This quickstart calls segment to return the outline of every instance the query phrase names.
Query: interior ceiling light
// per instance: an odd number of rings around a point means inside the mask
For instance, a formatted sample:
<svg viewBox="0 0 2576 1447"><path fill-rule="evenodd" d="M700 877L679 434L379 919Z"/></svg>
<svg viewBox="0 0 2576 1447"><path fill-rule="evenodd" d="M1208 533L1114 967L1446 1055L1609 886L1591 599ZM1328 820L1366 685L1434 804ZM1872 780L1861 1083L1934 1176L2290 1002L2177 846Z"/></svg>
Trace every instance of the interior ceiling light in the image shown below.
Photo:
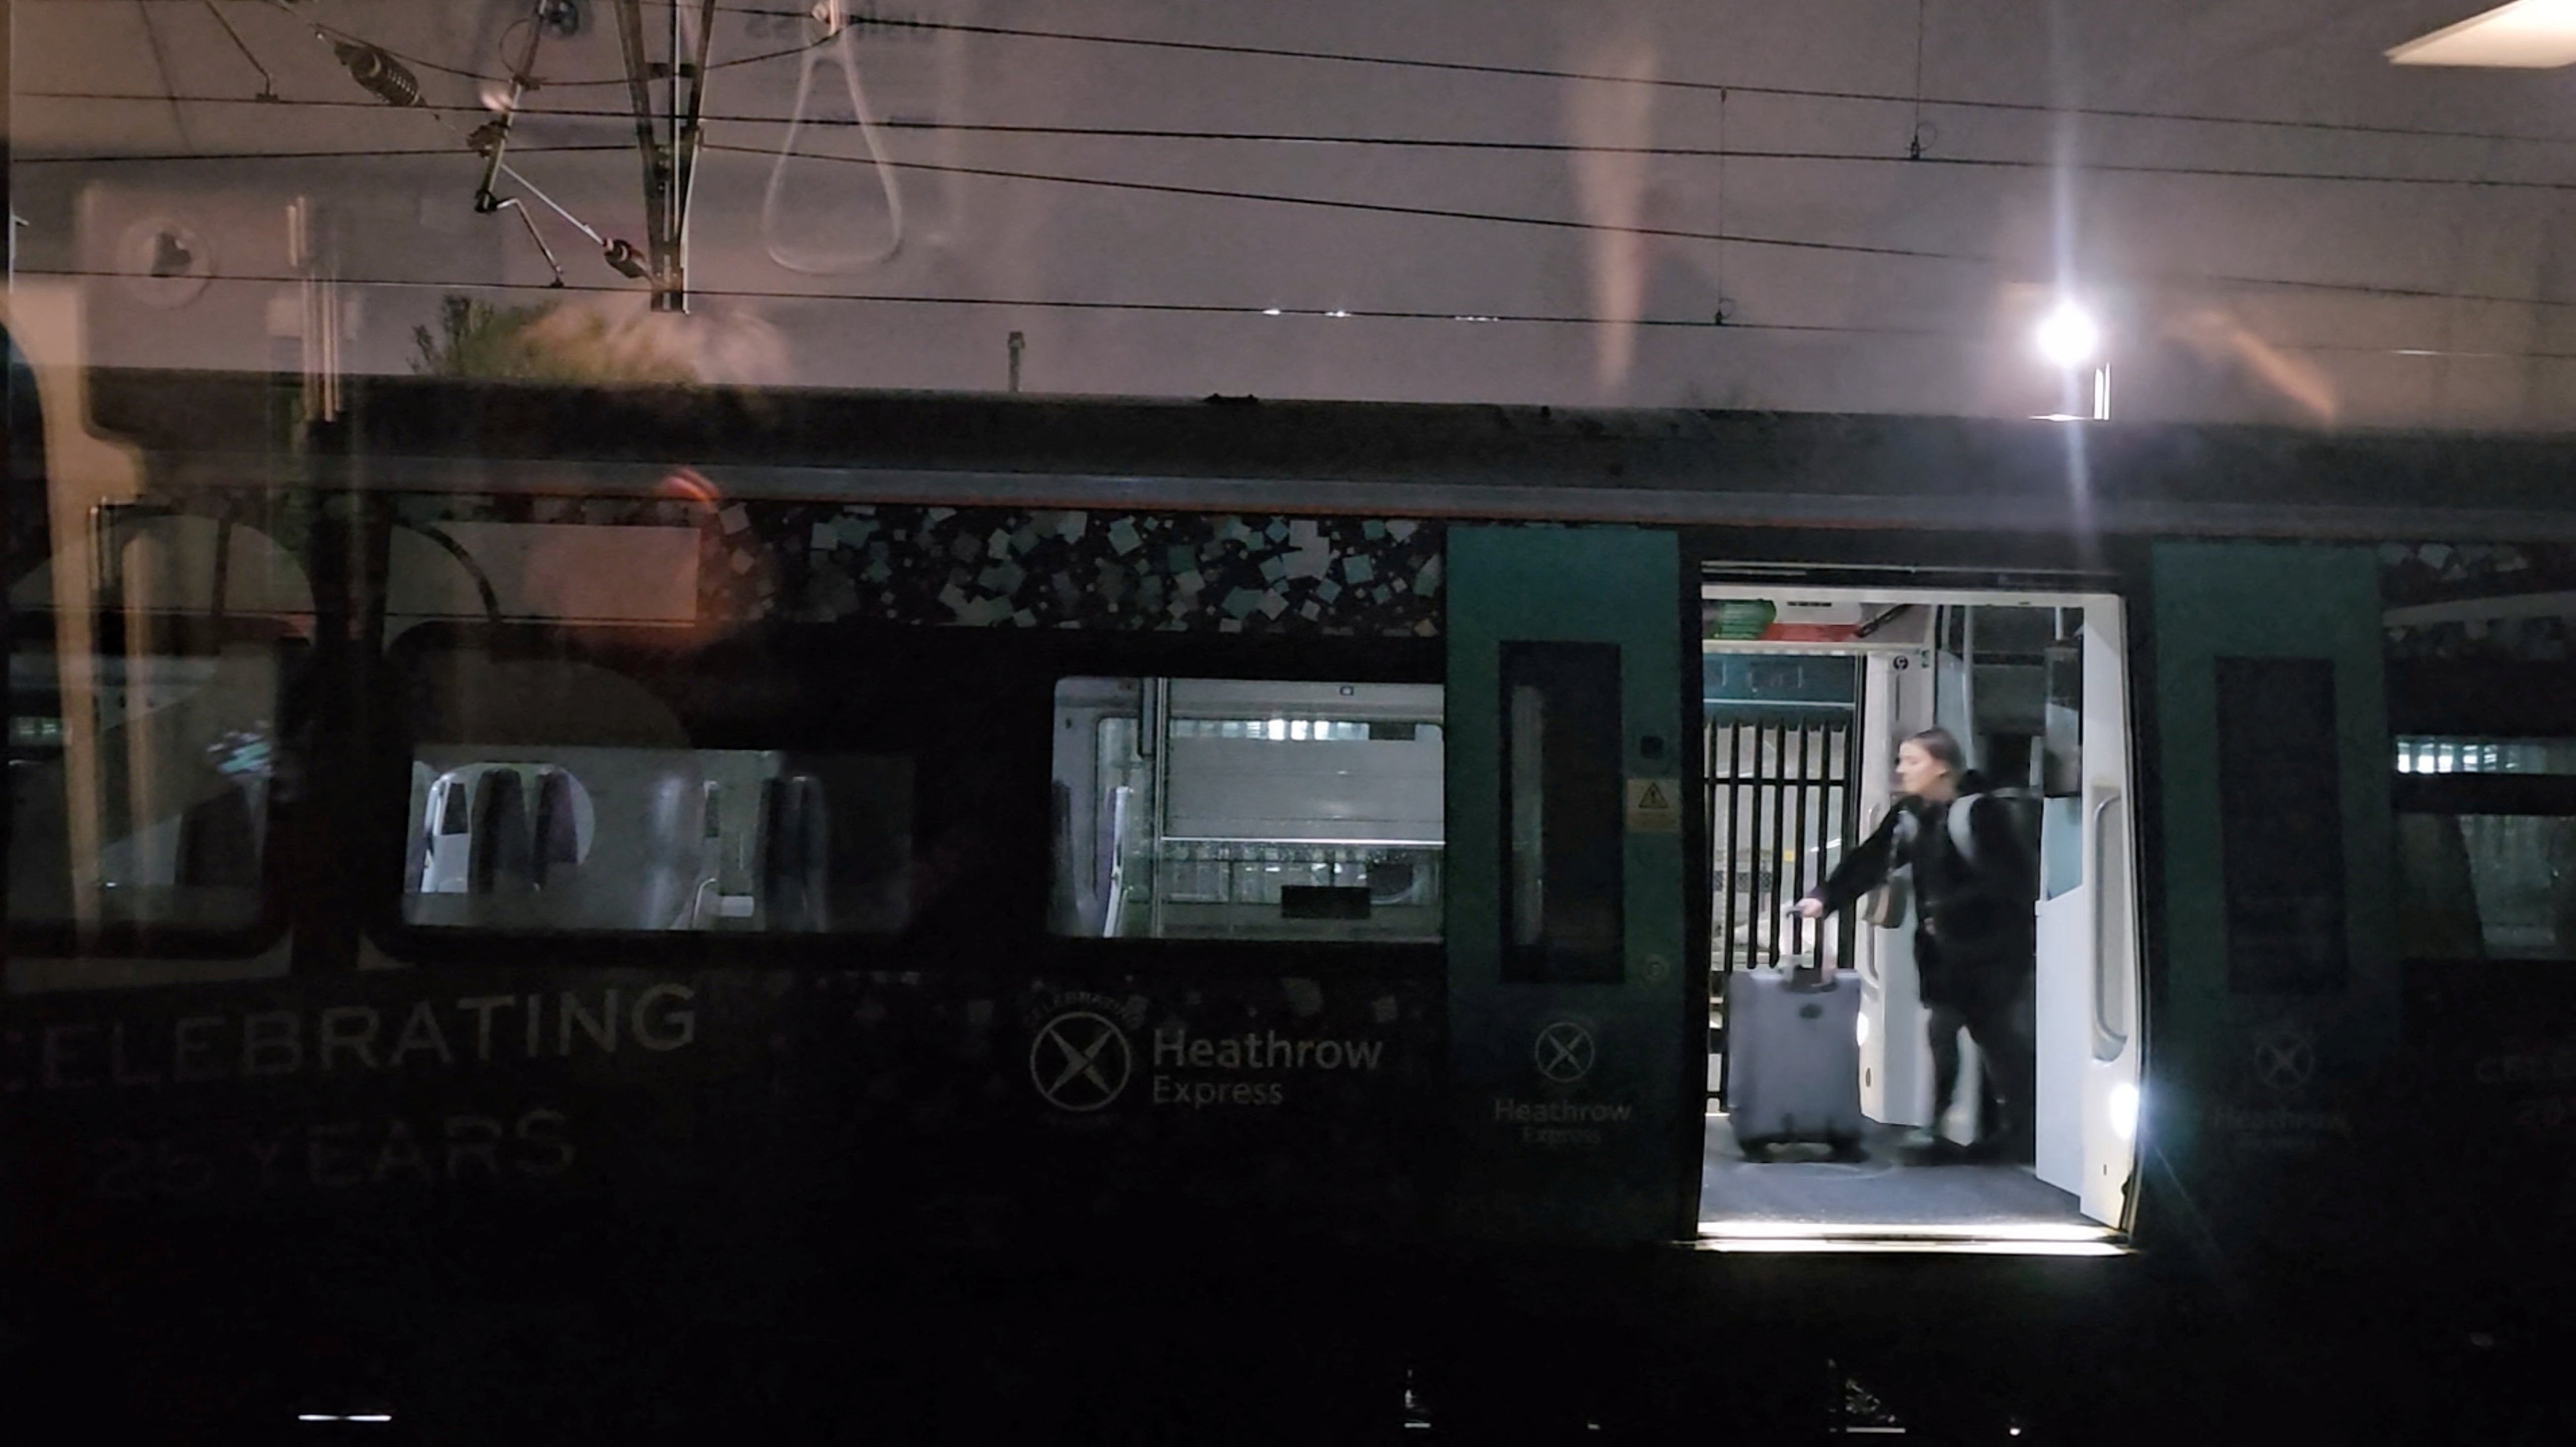
<svg viewBox="0 0 2576 1447"><path fill-rule="evenodd" d="M2390 49L2386 56L2399 65L2550 69L2576 62L2576 0L2516 0Z"/></svg>

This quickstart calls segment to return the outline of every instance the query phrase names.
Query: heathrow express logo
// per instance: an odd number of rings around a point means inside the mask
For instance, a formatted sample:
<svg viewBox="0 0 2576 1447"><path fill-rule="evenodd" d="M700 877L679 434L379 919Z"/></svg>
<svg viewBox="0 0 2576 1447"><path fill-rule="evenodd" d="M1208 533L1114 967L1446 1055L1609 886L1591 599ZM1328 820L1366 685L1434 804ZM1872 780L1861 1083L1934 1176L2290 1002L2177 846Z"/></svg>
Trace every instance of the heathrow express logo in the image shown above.
<svg viewBox="0 0 2576 1447"><path fill-rule="evenodd" d="M2260 1083L2274 1091L2285 1093L2303 1089L2313 1080L2317 1066L2313 1035L2295 1023L2282 1023L2256 1042L2254 1057L2255 1072Z"/></svg>
<svg viewBox="0 0 2576 1447"><path fill-rule="evenodd" d="M1595 1063L1597 1052L1594 1036L1586 1026L1573 1020L1557 1020L1543 1027L1534 1041L1533 1056L1537 1069L1546 1080L1560 1084L1573 1084L1586 1077Z"/></svg>
<svg viewBox="0 0 2576 1447"><path fill-rule="evenodd" d="M1040 1026L1032 1043L1030 1059L1031 1079L1041 1098L1067 1112L1085 1113L1102 1109L1120 1097L1132 1076L1135 1057L1125 1032L1116 1022L1094 1011L1076 1009L1060 1013Z"/></svg>

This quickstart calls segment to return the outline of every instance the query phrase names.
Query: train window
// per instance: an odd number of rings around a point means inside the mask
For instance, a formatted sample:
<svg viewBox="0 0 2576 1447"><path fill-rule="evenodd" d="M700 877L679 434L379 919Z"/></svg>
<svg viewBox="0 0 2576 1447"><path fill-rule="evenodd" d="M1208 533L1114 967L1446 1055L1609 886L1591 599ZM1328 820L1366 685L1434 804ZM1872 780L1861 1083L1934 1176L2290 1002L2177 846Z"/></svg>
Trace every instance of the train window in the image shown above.
<svg viewBox="0 0 2576 1447"><path fill-rule="evenodd" d="M2548 775L2576 775L2576 739L2514 739L2402 736L2394 740L2397 772L2419 774L2471 773L2476 774L2509 773Z"/></svg>
<svg viewBox="0 0 2576 1447"><path fill-rule="evenodd" d="M254 929L264 917L263 861L268 841L277 720L288 650L274 637L173 638L130 652L97 650L78 694L63 688L54 651L26 649L10 657L12 705L7 752L12 826L8 855L8 917L13 925L204 934Z"/></svg>
<svg viewBox="0 0 2576 1447"><path fill-rule="evenodd" d="M1444 791L1443 692L1439 685L1294 681L1076 677L1060 680L1055 693L1053 931L1097 938L1430 941L1440 938Z"/></svg>
<svg viewBox="0 0 2576 1447"><path fill-rule="evenodd" d="M1624 826L1622 801L1619 652L1615 644L1512 641L1501 648L1503 828L1507 856L1501 895L1504 945L1501 976L1507 981L1615 983L1623 977Z"/></svg>
<svg viewBox="0 0 2576 1447"><path fill-rule="evenodd" d="M2576 740L2402 736L2395 741L2397 776L2392 788L2396 817L2401 943L2405 955L2417 959L2576 959Z"/></svg>
<svg viewBox="0 0 2576 1447"><path fill-rule="evenodd" d="M893 934L907 923L911 883L912 760L900 755L808 755L777 751L553 746L506 749L473 745L427 745L415 751L404 916L415 925L568 932L731 930L801 933Z"/></svg>

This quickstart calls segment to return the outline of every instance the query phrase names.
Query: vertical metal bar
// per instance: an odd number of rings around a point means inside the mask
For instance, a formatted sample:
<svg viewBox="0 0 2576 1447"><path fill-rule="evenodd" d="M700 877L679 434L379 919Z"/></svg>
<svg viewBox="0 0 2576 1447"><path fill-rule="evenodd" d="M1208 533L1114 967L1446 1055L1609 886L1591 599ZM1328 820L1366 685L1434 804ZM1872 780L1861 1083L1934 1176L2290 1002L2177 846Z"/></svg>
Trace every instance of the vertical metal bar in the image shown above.
<svg viewBox="0 0 2576 1447"><path fill-rule="evenodd" d="M1728 842L1724 834L1730 820L1721 804L1727 783L1719 768L1719 751L1723 741L1731 738L1731 729L1723 731L1713 726L1704 730L1705 784L1710 815L1710 877L1712 928L1712 962L1722 959L1727 940L1726 930L1732 914L1732 899L1727 870Z"/></svg>
<svg viewBox="0 0 2576 1447"><path fill-rule="evenodd" d="M1759 962L1760 926L1757 918L1762 896L1760 869L1760 806L1758 786L1761 730L1758 724L1745 724L1738 728L1737 791L1738 841L1735 856L1734 882L1741 899L1742 956L1737 965L1749 968Z"/></svg>
<svg viewBox="0 0 2576 1447"><path fill-rule="evenodd" d="M1813 747L1805 791L1804 816L1809 824L1811 842L1802 858L1808 890L1820 887L1823 879L1823 858L1830 838L1825 819L1824 808L1831 786L1826 774L1828 735L1824 725L1818 724L1813 732ZM1812 927L1813 947L1821 959L1825 926L1819 922Z"/></svg>
<svg viewBox="0 0 2576 1447"><path fill-rule="evenodd" d="M1770 792L1772 835L1770 854L1773 895L1766 916L1772 924L1772 963L1779 964L1783 958L1786 933L1782 926L1786 905L1786 872L1795 866L1785 855L1789 845L1788 821L1784 806L1787 800L1788 726L1779 724L1772 729L1773 763Z"/></svg>
<svg viewBox="0 0 2576 1447"><path fill-rule="evenodd" d="M1797 761L1789 796L1795 809L1793 849L1790 862L1794 892L1789 894L1788 899L1803 898L1807 887L1807 852L1809 836L1808 826L1811 803L1809 729L1803 720L1797 726ZM1792 953L1805 951L1808 941L1807 921L1798 915L1791 926Z"/></svg>
<svg viewBox="0 0 2576 1447"><path fill-rule="evenodd" d="M1741 815L1745 811L1738 803L1741 784L1736 776L1736 758L1744 754L1744 724L1727 724L1726 729L1726 837L1721 844L1721 851L1726 857L1726 879L1721 887L1726 893L1726 933L1718 942L1719 958L1726 961L1726 969L1736 968L1736 922L1742 903L1736 897L1736 867L1741 861L1736 853L1736 836L1741 830Z"/></svg>
<svg viewBox="0 0 2576 1447"><path fill-rule="evenodd" d="M1718 843L1717 854L1722 872L1718 887L1723 899L1724 921L1717 942L1719 958L1724 968L1731 971L1734 965L1734 935L1740 904L1736 890L1739 776L1734 762L1740 753L1741 723L1728 725L1723 736L1726 751L1724 836Z"/></svg>
<svg viewBox="0 0 2576 1447"><path fill-rule="evenodd" d="M1748 723L1739 728L1739 811L1741 836L1737 852L1736 881L1743 902L1740 926L1743 935L1741 966L1748 968L1760 963L1761 925L1758 917L1763 897L1761 869L1761 806L1759 789L1762 728L1758 723Z"/></svg>
<svg viewBox="0 0 2576 1447"><path fill-rule="evenodd" d="M1766 749L1770 749L1770 726L1755 723L1752 732L1752 783L1747 784L1747 814L1752 814L1744 841L1744 856L1753 869L1746 886L1752 893L1751 919L1744 923L1744 963L1755 967L1771 961L1770 899L1775 871L1769 849L1761 844L1771 786L1761 782L1771 777Z"/></svg>
<svg viewBox="0 0 2576 1447"><path fill-rule="evenodd" d="M1718 734L1716 726L1704 718L1700 739L1702 755L1701 771L1704 836L1708 841L1708 850L1702 871L1708 892L1707 908L1711 931L1711 960L1719 937L1716 933L1722 907L1717 862L1722 856L1722 847L1716 838L1720 820L1720 785L1716 765Z"/></svg>
<svg viewBox="0 0 2576 1447"><path fill-rule="evenodd" d="M1857 786L1857 776L1852 770L1852 748L1860 737L1860 729L1849 720L1842 727L1842 747L1837 748L1837 778L1842 781L1842 796L1833 808L1845 853L1860 843L1860 790ZM1852 960L1860 949L1860 920L1850 911L1841 911L1842 935L1837 935L1837 945L1845 960Z"/></svg>
<svg viewBox="0 0 2576 1447"><path fill-rule="evenodd" d="M1735 970L1734 932L1743 906L1737 886L1739 855L1737 847L1742 783L1741 757L1743 726L1739 720L1724 729L1726 807L1722 839L1713 839L1713 856L1722 872L1716 886L1722 898L1723 921L1713 941L1719 977L1712 982L1719 1001L1724 1002L1726 982ZM1733 1075L1728 1063L1733 1053L1735 1023L1730 1017L1724 1021L1718 1095L1721 1110L1728 1106ZM1710 730L1712 751L1718 744L1718 731Z"/></svg>
<svg viewBox="0 0 2576 1447"><path fill-rule="evenodd" d="M1800 730L1801 746L1800 791L1799 897L1803 898L1818 880L1814 861L1826 838L1818 812L1822 788L1816 781L1822 758L1822 737L1817 728L1802 721ZM1814 949L1821 955L1822 927L1801 921L1801 949Z"/></svg>
<svg viewBox="0 0 2576 1447"><path fill-rule="evenodd" d="M1733 803L1736 834L1730 880L1739 902L1736 925L1743 938L1743 960L1735 961L1730 941L1730 963L1749 964L1758 939L1758 924L1750 917L1758 907L1757 855L1759 804L1753 781L1758 775L1758 729L1739 725L1736 731L1734 769L1736 779Z"/></svg>

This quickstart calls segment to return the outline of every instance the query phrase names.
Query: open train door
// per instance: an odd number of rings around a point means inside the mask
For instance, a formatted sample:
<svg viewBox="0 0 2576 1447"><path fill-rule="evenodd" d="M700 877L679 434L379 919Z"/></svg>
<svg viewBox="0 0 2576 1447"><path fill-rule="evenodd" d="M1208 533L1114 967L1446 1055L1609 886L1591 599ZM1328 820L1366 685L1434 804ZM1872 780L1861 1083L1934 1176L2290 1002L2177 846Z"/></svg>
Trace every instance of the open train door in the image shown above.
<svg viewBox="0 0 2576 1447"><path fill-rule="evenodd" d="M2040 903L2035 1033L2039 1120L2035 1166L2039 1179L2075 1195L2086 1217L2125 1230L2136 1159L2136 1130L2144 1049L2137 943L2133 807L2124 614L2120 600L2105 595L2084 597L2073 649L2079 677L2072 711L2052 696L2048 709L2075 713L2069 756L2075 763L2076 884Z"/></svg>
<svg viewBox="0 0 2576 1447"><path fill-rule="evenodd" d="M1454 1225L1472 1234L1611 1241L1686 1239L1692 1229L1704 1006L1685 967L1684 850L1687 739L1678 689L1684 642L1677 544L1671 534L1612 528L1455 528L1447 549L1448 994L1452 1065L1451 1130L1459 1146L1452 1198Z"/></svg>
<svg viewBox="0 0 2576 1447"><path fill-rule="evenodd" d="M2178 543L2157 545L2153 565L2165 931L2163 988L2147 1099L2152 1140L2182 1176L2190 1211L2220 1216L2240 1240L2286 1229L2310 1247L2330 1222L2370 1220L2338 1182L2373 1130L2365 1088L2398 1041L2400 986L2389 875L2390 773L2376 558L2368 548L2304 544Z"/></svg>

